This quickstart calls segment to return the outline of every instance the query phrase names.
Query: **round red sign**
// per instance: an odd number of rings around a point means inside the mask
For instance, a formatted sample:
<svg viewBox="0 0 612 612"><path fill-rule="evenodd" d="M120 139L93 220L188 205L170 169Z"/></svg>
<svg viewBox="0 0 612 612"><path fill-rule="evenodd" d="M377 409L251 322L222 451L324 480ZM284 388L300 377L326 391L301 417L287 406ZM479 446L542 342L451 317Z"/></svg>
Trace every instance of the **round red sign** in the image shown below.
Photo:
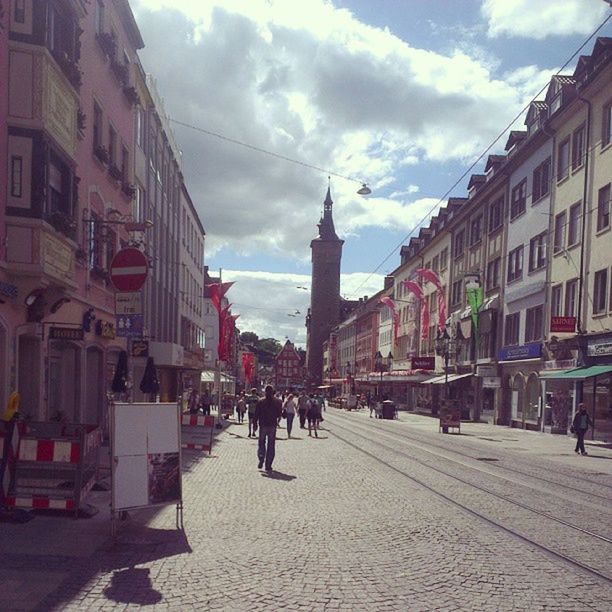
<svg viewBox="0 0 612 612"><path fill-rule="evenodd" d="M144 254L136 248L130 247L119 250L115 255L111 263L110 270L110 278L112 283L117 290L123 292L134 292L139 290L143 285L147 277L148 271L148 263Z"/></svg>

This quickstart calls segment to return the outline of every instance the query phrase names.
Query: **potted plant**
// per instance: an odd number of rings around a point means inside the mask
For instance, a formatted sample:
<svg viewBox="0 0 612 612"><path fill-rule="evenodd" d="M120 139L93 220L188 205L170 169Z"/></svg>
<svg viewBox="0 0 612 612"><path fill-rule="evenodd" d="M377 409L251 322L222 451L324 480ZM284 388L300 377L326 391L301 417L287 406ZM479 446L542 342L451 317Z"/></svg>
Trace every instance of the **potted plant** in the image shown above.
<svg viewBox="0 0 612 612"><path fill-rule="evenodd" d="M128 82L128 68L126 65L115 58L111 58L111 69L115 75L122 85L126 85Z"/></svg>
<svg viewBox="0 0 612 612"><path fill-rule="evenodd" d="M132 86L125 86L123 89L123 93L131 104L135 105L139 103L139 97L136 89Z"/></svg>
<svg viewBox="0 0 612 612"><path fill-rule="evenodd" d="M107 32L103 32L96 35L96 38L100 46L106 55L110 58L114 57L117 52L117 42L115 36L112 34Z"/></svg>

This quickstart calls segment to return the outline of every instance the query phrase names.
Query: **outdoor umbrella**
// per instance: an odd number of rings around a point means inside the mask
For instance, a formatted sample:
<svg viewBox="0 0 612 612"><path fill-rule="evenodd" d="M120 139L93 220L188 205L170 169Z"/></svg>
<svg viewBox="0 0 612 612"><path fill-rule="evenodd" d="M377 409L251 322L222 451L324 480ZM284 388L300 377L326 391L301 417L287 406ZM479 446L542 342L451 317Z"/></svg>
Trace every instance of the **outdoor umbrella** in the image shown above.
<svg viewBox="0 0 612 612"><path fill-rule="evenodd" d="M127 355L126 351L120 351L111 387L112 393L122 393L126 392L127 388L128 368Z"/></svg>
<svg viewBox="0 0 612 612"><path fill-rule="evenodd" d="M153 358L148 357L144 373L139 388L144 393L156 394L159 390L159 383Z"/></svg>

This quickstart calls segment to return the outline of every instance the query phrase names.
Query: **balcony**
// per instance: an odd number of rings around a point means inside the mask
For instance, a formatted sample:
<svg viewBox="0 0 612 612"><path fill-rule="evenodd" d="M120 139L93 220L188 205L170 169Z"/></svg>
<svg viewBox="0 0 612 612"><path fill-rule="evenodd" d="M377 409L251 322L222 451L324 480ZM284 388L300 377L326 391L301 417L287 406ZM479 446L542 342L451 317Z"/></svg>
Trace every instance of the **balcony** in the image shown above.
<svg viewBox="0 0 612 612"><path fill-rule="evenodd" d="M42 286L54 285L65 288L76 289L78 284L74 281L75 273L75 250L78 245L64 235L58 232L46 221L39 219L9 217L7 221L6 230L6 272L20 281L26 279L35 280L37 285Z"/></svg>

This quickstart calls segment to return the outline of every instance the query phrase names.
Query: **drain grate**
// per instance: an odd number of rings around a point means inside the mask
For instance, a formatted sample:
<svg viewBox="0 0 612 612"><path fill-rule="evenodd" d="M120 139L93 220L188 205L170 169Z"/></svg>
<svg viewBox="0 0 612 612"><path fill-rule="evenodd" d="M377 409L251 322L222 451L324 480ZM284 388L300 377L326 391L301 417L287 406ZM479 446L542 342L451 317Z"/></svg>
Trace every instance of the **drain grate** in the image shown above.
<svg viewBox="0 0 612 612"><path fill-rule="evenodd" d="M494 462L498 461L500 460L496 458L480 457L475 459L479 460L477 461Z"/></svg>

